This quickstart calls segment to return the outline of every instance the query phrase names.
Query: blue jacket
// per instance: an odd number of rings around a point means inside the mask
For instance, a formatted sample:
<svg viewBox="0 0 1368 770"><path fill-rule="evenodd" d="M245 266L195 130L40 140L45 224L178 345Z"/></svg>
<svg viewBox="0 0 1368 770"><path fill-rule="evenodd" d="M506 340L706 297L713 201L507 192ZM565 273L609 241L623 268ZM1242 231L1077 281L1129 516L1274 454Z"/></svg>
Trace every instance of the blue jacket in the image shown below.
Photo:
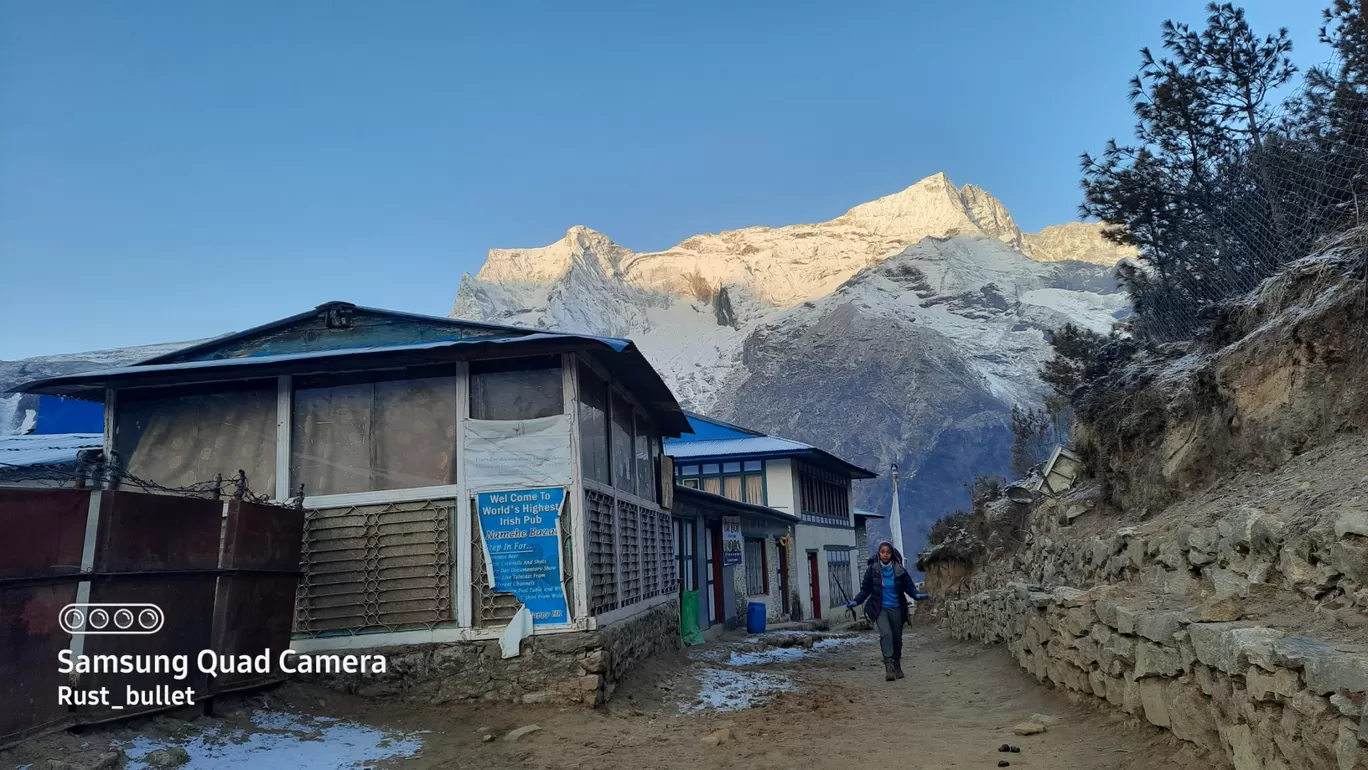
<svg viewBox="0 0 1368 770"><path fill-rule="evenodd" d="M865 613L871 621L875 620L881 610L881 601L883 577L881 568L876 559L871 559L862 579L860 592L851 600L858 604L864 604ZM907 613L907 595L918 597L915 583L902 564L895 559L893 563L893 578L900 608Z"/></svg>

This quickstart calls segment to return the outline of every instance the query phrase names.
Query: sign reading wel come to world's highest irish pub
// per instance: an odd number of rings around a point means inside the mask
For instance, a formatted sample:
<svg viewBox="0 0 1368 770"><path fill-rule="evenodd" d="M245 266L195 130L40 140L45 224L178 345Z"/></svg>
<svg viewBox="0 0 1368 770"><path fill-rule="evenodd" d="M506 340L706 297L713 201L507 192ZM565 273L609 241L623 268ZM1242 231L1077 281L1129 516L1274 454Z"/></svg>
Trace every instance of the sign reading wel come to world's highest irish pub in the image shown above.
<svg viewBox="0 0 1368 770"><path fill-rule="evenodd" d="M477 495L477 509L489 582L494 591L514 594L532 613L534 625L570 623L562 574L562 553L560 533L560 520L565 500L565 488L540 488L482 493Z"/></svg>

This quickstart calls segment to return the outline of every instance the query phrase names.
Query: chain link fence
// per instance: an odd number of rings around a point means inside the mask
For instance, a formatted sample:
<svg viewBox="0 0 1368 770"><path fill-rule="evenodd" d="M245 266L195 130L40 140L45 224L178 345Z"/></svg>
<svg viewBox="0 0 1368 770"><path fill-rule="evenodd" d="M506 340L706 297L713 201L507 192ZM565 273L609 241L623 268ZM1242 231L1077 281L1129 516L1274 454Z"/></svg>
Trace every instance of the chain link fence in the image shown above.
<svg viewBox="0 0 1368 770"><path fill-rule="evenodd" d="M1224 157L1210 161L1168 189L1137 190L1157 202L1139 229L1151 228L1156 238L1139 237L1142 259L1120 264L1118 271L1130 291L1135 311L1129 329L1136 337L1160 342L1190 339L1211 322L1213 309L1254 289L1290 261L1312 255L1324 247L1326 239L1364 224L1368 210L1368 94L1337 57L1308 72L1305 82L1286 98L1268 123L1270 130L1256 139L1242 141Z"/></svg>

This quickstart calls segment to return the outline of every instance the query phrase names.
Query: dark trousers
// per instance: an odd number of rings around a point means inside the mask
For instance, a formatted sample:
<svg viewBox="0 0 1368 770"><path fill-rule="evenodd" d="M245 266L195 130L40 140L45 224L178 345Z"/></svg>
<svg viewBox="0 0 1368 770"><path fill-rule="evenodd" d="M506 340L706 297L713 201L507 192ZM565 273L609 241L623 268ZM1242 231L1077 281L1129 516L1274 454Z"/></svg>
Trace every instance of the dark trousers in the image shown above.
<svg viewBox="0 0 1368 770"><path fill-rule="evenodd" d="M896 662L900 662L902 650L902 638L903 626L906 619L905 612L901 607L888 608L880 608L876 621L880 637L880 644L884 663L888 664Z"/></svg>

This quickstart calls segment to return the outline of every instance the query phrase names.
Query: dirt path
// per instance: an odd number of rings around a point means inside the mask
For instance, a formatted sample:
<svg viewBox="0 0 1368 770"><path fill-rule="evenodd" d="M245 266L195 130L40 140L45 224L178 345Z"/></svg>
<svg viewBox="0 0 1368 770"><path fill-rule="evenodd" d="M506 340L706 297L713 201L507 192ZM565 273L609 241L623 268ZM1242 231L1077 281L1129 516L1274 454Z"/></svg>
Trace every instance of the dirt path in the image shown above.
<svg viewBox="0 0 1368 770"><path fill-rule="evenodd" d="M577 768L761 768L817 770L871 766L915 768L994 768L1004 758L1017 768L1188 770L1199 765L1171 739L1133 720L1111 717L1090 706L1074 705L1065 695L1041 687L1012 664L1002 649L955 643L932 632L907 639L906 680L886 683L874 639L790 661L744 667L746 671L789 678L798 689L778 695L769 703L739 712L678 714L680 700L688 704L701 662L669 677L657 672L641 677L606 709L591 713L575 710L461 709L390 714L408 729L430 729L422 756L395 762L390 767L417 770L476 767ZM1043 735L1018 738L1010 729L1039 712L1060 720ZM530 723L543 729L516 742L484 742L479 727L490 727L497 735ZM737 739L720 747L705 746L700 739L723 727L731 728ZM1021 754L1002 754L996 750L1004 742L1021 747Z"/></svg>
<svg viewBox="0 0 1368 770"><path fill-rule="evenodd" d="M926 630L906 639L905 680L885 683L874 636L825 638L813 649L748 644L742 636L696 649L674 660L658 660L620 691L609 706L598 710L501 705L422 705L369 701L292 683L227 705L215 716L184 721L168 716L40 739L12 753L0 752L0 767L46 768L46 758L96 757L110 749L126 751L125 768L147 767L141 760L151 746L190 748L189 770L251 768L430 770L466 768L637 769L718 768L832 770L855 767L942 768L995 768L1004 758L1015 768L1098 770L1129 768L1188 770L1207 767L1155 729L1040 686L1012 664L1003 649L954 642ZM1010 729L1040 712L1058 720L1044 735L1017 737ZM707 746L701 739L725 727L736 737L721 746ZM504 740L509 732L533 724L541 728L514 741ZM792 644L801 636L780 633L775 644ZM753 707L727 711L751 697L762 701ZM1021 747L1018 754L997 752L1003 742Z"/></svg>

